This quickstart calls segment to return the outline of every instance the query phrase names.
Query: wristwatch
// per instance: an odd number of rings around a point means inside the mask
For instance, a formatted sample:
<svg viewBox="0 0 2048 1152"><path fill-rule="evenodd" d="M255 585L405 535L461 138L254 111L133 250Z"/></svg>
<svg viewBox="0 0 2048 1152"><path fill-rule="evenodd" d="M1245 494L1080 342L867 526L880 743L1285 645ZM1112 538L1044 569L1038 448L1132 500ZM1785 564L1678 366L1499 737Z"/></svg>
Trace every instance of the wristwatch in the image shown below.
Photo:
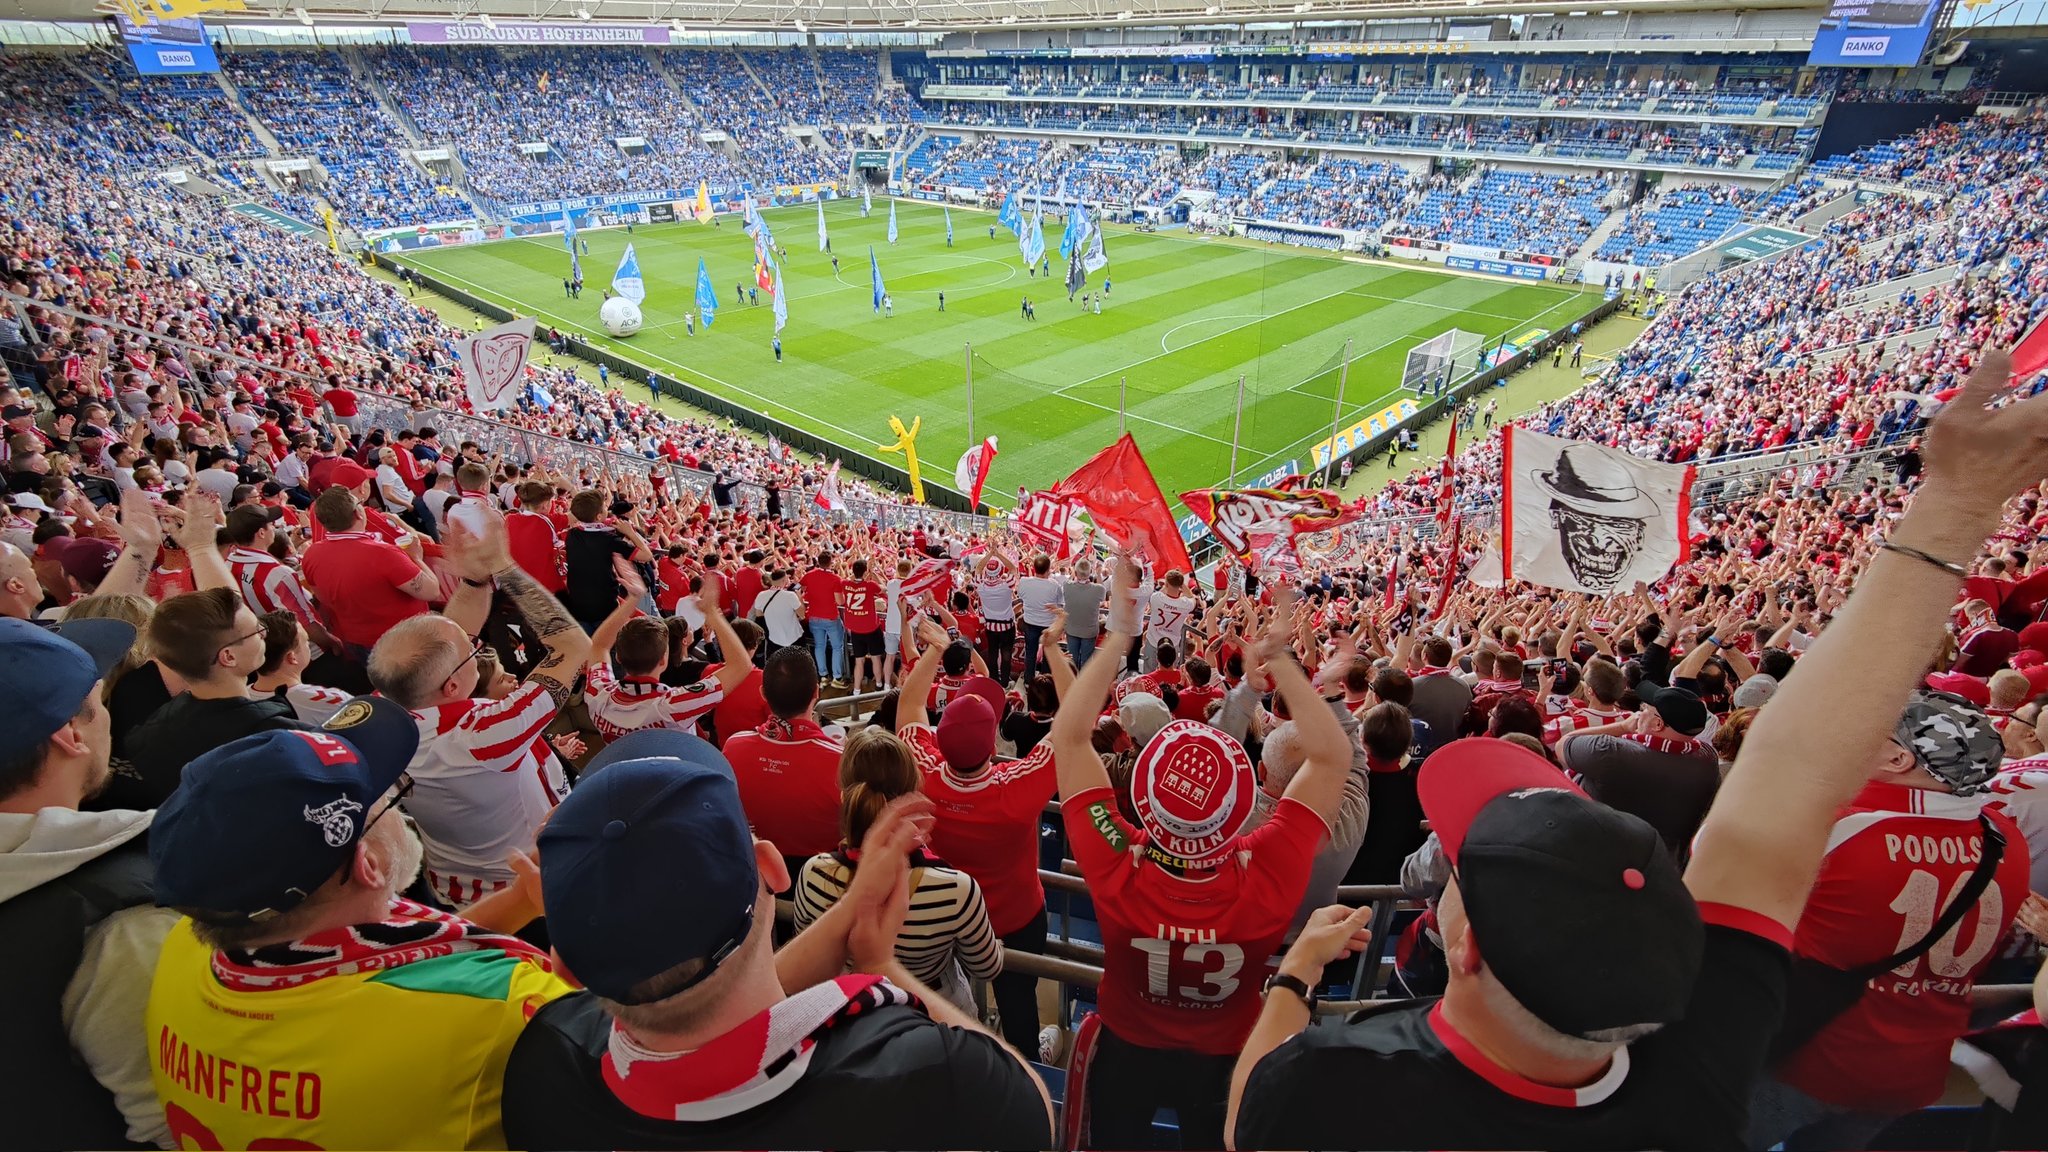
<svg viewBox="0 0 2048 1152"><path fill-rule="evenodd" d="M1311 1012L1315 1009L1319 998L1314 988L1299 978L1285 973L1275 972L1265 983L1262 995L1269 995L1276 989L1287 991L1299 997Z"/></svg>

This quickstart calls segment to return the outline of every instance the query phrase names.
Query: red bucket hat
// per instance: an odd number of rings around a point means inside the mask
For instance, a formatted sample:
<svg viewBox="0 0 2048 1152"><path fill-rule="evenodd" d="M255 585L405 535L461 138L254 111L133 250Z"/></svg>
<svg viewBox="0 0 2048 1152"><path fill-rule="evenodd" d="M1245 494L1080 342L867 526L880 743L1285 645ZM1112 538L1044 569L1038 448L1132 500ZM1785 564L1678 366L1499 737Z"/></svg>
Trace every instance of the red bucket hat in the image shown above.
<svg viewBox="0 0 2048 1152"><path fill-rule="evenodd" d="M1145 746L1134 766L1131 788L1139 819L1155 850L1193 865L1203 865L1223 856L1252 815L1257 785L1253 765L1241 744L1214 727L1191 720L1177 720L1163 727Z"/></svg>

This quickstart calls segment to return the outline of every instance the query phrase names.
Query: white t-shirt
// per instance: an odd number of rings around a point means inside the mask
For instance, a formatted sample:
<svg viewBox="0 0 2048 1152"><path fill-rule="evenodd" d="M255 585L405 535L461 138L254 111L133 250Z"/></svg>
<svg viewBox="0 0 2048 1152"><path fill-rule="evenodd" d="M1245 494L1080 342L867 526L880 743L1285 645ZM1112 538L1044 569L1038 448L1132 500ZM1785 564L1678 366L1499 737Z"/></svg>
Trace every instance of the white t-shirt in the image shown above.
<svg viewBox="0 0 2048 1152"><path fill-rule="evenodd" d="M391 465L379 464L376 470L377 489L391 512L409 509L412 505L412 493L397 469Z"/></svg>
<svg viewBox="0 0 2048 1152"><path fill-rule="evenodd" d="M885 597L886 605L884 623L884 632L888 634L900 634L902 627L901 594L901 579L889 579L885 585Z"/></svg>
<svg viewBox="0 0 2048 1152"><path fill-rule="evenodd" d="M237 473L216 468L208 468L200 471L195 478L196 487L213 495L225 506L229 504L234 490L240 483Z"/></svg>
<svg viewBox="0 0 2048 1152"><path fill-rule="evenodd" d="M1006 581L998 580L993 582L978 583L977 588L984 622L1008 624L1014 620L1014 593Z"/></svg>
<svg viewBox="0 0 2048 1152"><path fill-rule="evenodd" d="M1177 645L1181 642L1195 606L1195 601L1190 597L1173 597L1163 589L1152 593L1150 600L1150 612L1147 623L1147 639L1155 642L1163 640Z"/></svg>
<svg viewBox="0 0 2048 1152"><path fill-rule="evenodd" d="M1028 625L1046 627L1052 623L1053 613L1063 604L1064 592L1061 583L1053 579L1034 575L1020 580L1017 587L1022 622Z"/></svg>
<svg viewBox="0 0 2048 1152"><path fill-rule="evenodd" d="M784 646L796 643L804 635L804 626L800 615L803 597L792 589L785 587L768 589L760 593L751 608L750 614L764 619L769 640L775 645Z"/></svg>

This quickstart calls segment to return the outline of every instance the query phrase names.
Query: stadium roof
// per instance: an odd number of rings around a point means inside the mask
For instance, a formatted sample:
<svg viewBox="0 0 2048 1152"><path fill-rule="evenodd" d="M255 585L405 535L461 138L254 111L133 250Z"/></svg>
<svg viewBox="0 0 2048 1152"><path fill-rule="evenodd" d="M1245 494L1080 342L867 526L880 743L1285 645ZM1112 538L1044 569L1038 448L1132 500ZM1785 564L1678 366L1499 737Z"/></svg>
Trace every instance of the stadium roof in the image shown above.
<svg viewBox="0 0 2048 1152"><path fill-rule="evenodd" d="M334 23L477 19L603 24L679 23L687 31L734 30L904 32L1181 25L1236 25L1248 23L1315 23L1424 17L1481 18L1512 15L1572 15L1770 8L1822 8L1821 0L1602 0L1581 6L1548 0L1060 0L569 0L253 0L239 13L209 13L206 19ZM108 0L16 0L0 5L0 18L79 19L112 13L116 6Z"/></svg>

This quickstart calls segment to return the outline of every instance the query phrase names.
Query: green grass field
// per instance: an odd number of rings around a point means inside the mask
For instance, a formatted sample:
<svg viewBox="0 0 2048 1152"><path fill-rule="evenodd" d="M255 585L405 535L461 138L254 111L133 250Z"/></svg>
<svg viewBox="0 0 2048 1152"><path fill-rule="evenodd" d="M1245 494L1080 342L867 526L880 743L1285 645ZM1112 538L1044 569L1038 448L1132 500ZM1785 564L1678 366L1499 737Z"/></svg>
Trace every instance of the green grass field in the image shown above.
<svg viewBox="0 0 2048 1152"><path fill-rule="evenodd" d="M887 207L862 221L857 200L838 200L825 208L839 274L817 248L815 206L776 209L764 214L789 255L784 274L789 316L780 366L769 351L773 320L766 292L757 306L735 303L735 284L752 281L752 244L735 217L714 228L695 222L583 233L593 250L583 261L587 290L572 302L561 291L569 260L558 236L414 253L404 258L455 286L586 337L625 356L860 452L894 441L886 418L924 419L918 444L928 482L949 485L952 463L969 442L967 364L972 345L973 436L998 435L1000 450L985 498L1005 505L1020 485L1038 488L1058 480L1118 435L1120 380L1127 383L1127 424L1167 492L1224 484L1230 477L1237 378L1246 382L1236 477L1247 480L1292 457L1309 464L1308 446L1330 435L1344 346L1352 342L1344 421L1362 419L1398 399L1401 367L1414 344L1454 327L1495 338L1564 325L1592 302L1575 289L1394 267L1277 247L1110 229L1105 241L1113 290L1100 316L1067 302L1055 227L1048 231L1055 282L1027 275L1009 232L987 235L993 214L954 211L955 247L947 248L939 208L909 201L898 203L899 244L886 243ZM625 341L604 337L597 321L601 293L630 238L647 283L644 330ZM685 335L700 255L721 295L714 327ZM895 307L892 319L871 310L867 248L872 244ZM1027 294L1036 306L1037 322L1022 320L1019 303Z"/></svg>

